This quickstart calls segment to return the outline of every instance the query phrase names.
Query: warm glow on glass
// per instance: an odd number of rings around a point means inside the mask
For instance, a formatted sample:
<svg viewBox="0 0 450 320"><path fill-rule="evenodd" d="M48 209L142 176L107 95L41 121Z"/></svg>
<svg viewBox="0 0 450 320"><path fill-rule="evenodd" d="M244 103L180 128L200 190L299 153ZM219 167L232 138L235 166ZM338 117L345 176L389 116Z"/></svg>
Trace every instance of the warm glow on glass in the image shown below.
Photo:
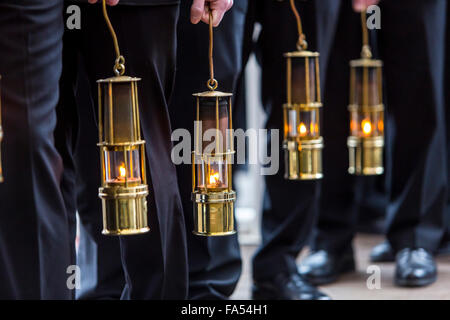
<svg viewBox="0 0 450 320"><path fill-rule="evenodd" d="M357 129L357 124L355 120L351 120L350 124L350 128L352 132L356 131Z"/></svg>
<svg viewBox="0 0 450 320"><path fill-rule="evenodd" d="M104 155L105 165L106 181L109 183L124 183L126 179L127 183L140 183L141 181L140 176L141 172L139 154L139 149L129 151L125 152L119 151L105 151Z"/></svg>
<svg viewBox="0 0 450 320"><path fill-rule="evenodd" d="M385 131L384 130L384 122L383 120L379 120L378 123L378 130L381 132Z"/></svg>
<svg viewBox="0 0 450 320"><path fill-rule="evenodd" d="M302 137L307 135L307 129L304 123L300 123L299 128L300 136L302 136ZM313 124L310 125L313 126Z"/></svg>
<svg viewBox="0 0 450 320"><path fill-rule="evenodd" d="M223 157L216 158L212 159L201 159L197 164L197 174L196 181L198 188L203 189L203 188L210 189L214 191L219 191L228 188L228 165Z"/></svg>
<svg viewBox="0 0 450 320"><path fill-rule="evenodd" d="M119 168L120 178L125 178L126 174L126 171L125 166L123 163Z"/></svg>
<svg viewBox="0 0 450 320"><path fill-rule="evenodd" d="M213 187L216 187L220 185L221 184L220 179L220 177L219 172L214 172L214 170L213 170L210 175L209 178L209 185Z"/></svg>
<svg viewBox="0 0 450 320"><path fill-rule="evenodd" d="M370 121L366 119L364 119L361 124L361 125L364 135L368 136L369 135L372 133L372 125Z"/></svg>

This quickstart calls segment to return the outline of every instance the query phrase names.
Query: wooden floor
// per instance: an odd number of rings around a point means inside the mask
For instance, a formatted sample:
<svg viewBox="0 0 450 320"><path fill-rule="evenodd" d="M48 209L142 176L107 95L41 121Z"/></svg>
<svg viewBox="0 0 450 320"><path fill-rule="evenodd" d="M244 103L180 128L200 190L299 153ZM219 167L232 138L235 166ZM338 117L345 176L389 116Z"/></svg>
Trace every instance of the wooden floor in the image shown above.
<svg viewBox="0 0 450 320"><path fill-rule="evenodd" d="M355 241L355 246L357 262L357 272L352 274L345 275L336 283L322 287L323 291L330 295L333 299L338 300L382 299L386 300L399 299L416 299L414 300L431 299L450 300L450 256L438 257L438 268L439 276L437 282L430 286L423 288L415 288L409 289L394 287L393 282L394 263L377 264L381 271L381 289L368 289L366 282L370 274L367 274L367 268L370 264L368 260L371 248L376 244L380 242L383 238L379 236L359 235ZM250 260L256 248L255 246L244 246L241 248L244 261L242 276L232 299L250 299L251 277L250 273L251 269ZM303 255L307 253L306 249L299 258L299 262Z"/></svg>

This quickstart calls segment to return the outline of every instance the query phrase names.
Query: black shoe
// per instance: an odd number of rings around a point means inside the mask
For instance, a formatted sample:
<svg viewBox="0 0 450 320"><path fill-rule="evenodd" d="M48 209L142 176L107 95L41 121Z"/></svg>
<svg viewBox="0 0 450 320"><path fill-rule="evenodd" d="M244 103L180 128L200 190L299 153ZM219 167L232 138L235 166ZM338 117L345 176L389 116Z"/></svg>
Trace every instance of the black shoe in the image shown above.
<svg viewBox="0 0 450 320"><path fill-rule="evenodd" d="M302 278L314 285L321 285L335 282L341 274L355 271L355 263L352 250L344 254L336 254L323 250L313 252L303 260L299 267L299 272Z"/></svg>
<svg viewBox="0 0 450 320"><path fill-rule="evenodd" d="M399 286L414 287L426 286L431 284L436 281L437 275L437 268L433 256L429 252L422 248L416 249L405 248L399 252L396 257L396 261L395 284Z"/></svg>
<svg viewBox="0 0 450 320"><path fill-rule="evenodd" d="M331 300L328 296L321 292L315 287L304 281L297 273L289 276L284 274L278 274L275 278L268 281L263 281L255 282L252 291L252 299L255 300Z"/></svg>
<svg viewBox="0 0 450 320"><path fill-rule="evenodd" d="M377 263L388 262L394 262L395 260L395 255L393 250L391 246L388 241L385 241L373 247L373 248L370 255L370 261L373 262Z"/></svg>

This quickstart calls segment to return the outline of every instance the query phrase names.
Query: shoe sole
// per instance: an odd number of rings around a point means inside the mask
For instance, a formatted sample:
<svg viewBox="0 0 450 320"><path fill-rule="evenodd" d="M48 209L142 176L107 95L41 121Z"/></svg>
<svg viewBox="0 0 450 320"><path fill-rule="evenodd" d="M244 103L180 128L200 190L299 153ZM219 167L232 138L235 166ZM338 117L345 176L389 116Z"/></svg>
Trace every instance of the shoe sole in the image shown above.
<svg viewBox="0 0 450 320"><path fill-rule="evenodd" d="M415 280L407 279L399 279L395 278L394 283L396 285L402 287L422 287L427 286L432 284L437 280L437 276L432 277L434 278L422 279L413 279Z"/></svg>

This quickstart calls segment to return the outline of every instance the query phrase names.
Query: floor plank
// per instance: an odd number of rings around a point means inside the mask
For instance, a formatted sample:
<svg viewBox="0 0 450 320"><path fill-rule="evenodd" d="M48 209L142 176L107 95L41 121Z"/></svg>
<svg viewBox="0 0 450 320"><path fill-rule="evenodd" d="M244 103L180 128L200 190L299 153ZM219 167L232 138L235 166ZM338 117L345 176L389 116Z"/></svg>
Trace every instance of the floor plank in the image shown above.
<svg viewBox="0 0 450 320"><path fill-rule="evenodd" d="M354 241L357 263L357 273L343 275L338 282L333 284L322 287L322 290L331 296L334 300L377 300L381 299L386 300L425 300L429 299L450 300L450 256L438 257L438 266L439 276L437 282L430 286L423 288L398 288L393 285L393 281L394 263L375 264L381 269L381 289L368 289L366 282L370 274L367 273L367 268L370 264L368 260L371 248L384 239L380 236L366 235L358 235ZM243 272L237 288L231 299L250 299L251 283L251 258L257 248L254 246L242 246L241 251L243 258ZM298 259L308 252L306 249Z"/></svg>

